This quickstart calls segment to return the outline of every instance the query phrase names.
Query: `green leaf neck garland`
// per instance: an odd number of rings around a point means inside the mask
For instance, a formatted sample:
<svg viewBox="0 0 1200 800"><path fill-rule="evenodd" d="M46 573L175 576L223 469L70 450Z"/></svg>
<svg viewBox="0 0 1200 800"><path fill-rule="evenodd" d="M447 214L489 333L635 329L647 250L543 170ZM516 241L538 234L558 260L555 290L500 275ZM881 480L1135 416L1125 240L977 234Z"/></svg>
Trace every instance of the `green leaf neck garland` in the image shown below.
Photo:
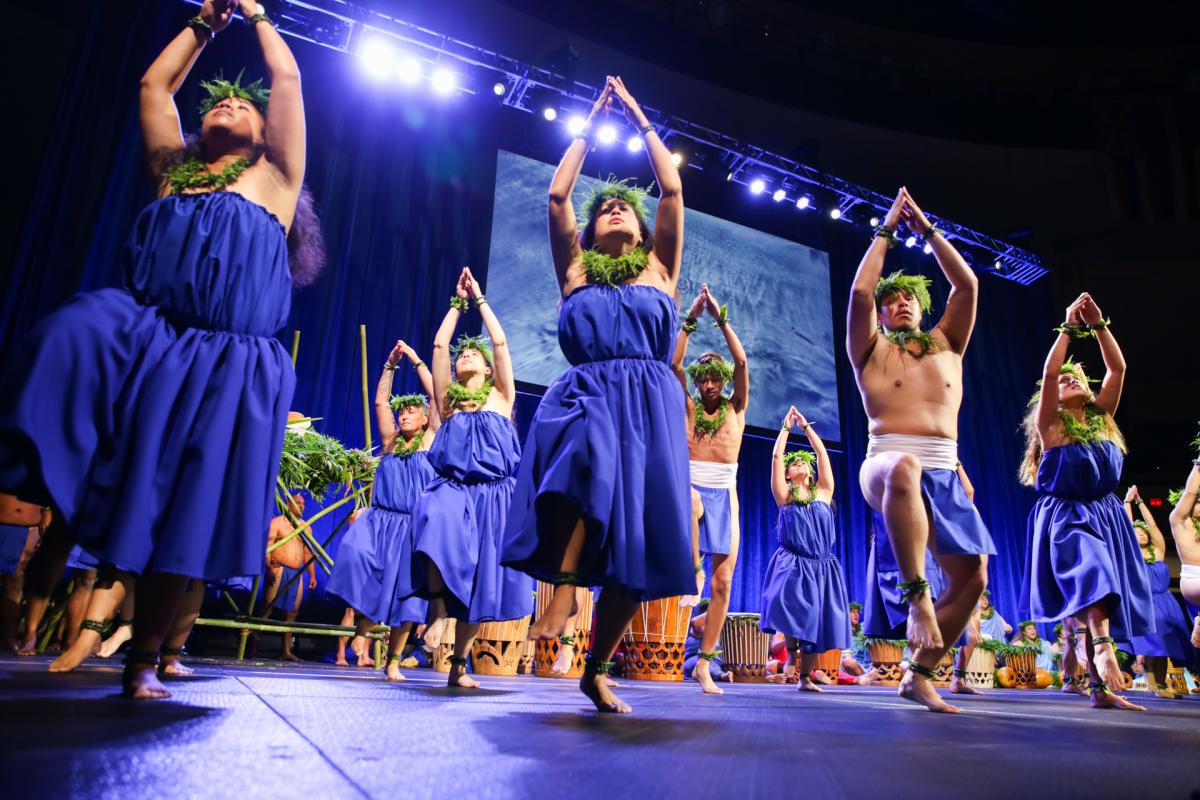
<svg viewBox="0 0 1200 800"><path fill-rule="evenodd" d="M903 330L889 331L880 326L880 330L887 340L904 352L917 359L922 358L932 353L940 352L942 347L939 341L928 332L917 330L913 331ZM915 341L920 347L919 352L914 352L908 348L908 344Z"/></svg>
<svg viewBox="0 0 1200 800"><path fill-rule="evenodd" d="M488 398L493 387L493 382L489 378L478 390L469 390L457 380L452 382L447 389L446 397L448 405L453 408L469 403L474 403L477 411L482 409Z"/></svg>
<svg viewBox="0 0 1200 800"><path fill-rule="evenodd" d="M798 485L792 485L790 489L791 503L801 506L808 506L815 501L817 494L817 490L815 484L809 484L807 492L802 492L802 487Z"/></svg>
<svg viewBox="0 0 1200 800"><path fill-rule="evenodd" d="M728 415L728 410L731 404L728 398L722 397L715 416L707 416L699 395L694 395L693 402L695 411L694 415L694 430L697 437L714 436L725 425Z"/></svg>
<svg viewBox="0 0 1200 800"><path fill-rule="evenodd" d="M394 450L394 454L399 457L408 456L420 450L423 444L425 434L425 430L421 430L412 440L404 441L403 438L398 436L398 443Z"/></svg>
<svg viewBox="0 0 1200 800"><path fill-rule="evenodd" d="M592 284L614 286L638 277L648 266L648 252L639 247L627 254L617 257L610 256L594 248L583 252L582 259L587 281Z"/></svg>
<svg viewBox="0 0 1200 800"><path fill-rule="evenodd" d="M243 157L239 157L226 165L222 171L216 173L210 172L206 163L197 158L192 158L166 170L164 176L171 187L171 193L176 195L192 193L200 191L223 191L230 185L234 183L251 164L249 160Z"/></svg>
<svg viewBox="0 0 1200 800"><path fill-rule="evenodd" d="M1084 444L1092 444L1102 439L1101 435L1105 430L1105 422L1104 415L1092 406L1084 405L1084 422L1080 421L1072 414L1062 407L1058 408L1058 414L1063 426L1064 435L1073 443Z"/></svg>
<svg viewBox="0 0 1200 800"><path fill-rule="evenodd" d="M985 611L981 611L980 618L984 620L990 620L995 614L995 607L990 607Z"/></svg>

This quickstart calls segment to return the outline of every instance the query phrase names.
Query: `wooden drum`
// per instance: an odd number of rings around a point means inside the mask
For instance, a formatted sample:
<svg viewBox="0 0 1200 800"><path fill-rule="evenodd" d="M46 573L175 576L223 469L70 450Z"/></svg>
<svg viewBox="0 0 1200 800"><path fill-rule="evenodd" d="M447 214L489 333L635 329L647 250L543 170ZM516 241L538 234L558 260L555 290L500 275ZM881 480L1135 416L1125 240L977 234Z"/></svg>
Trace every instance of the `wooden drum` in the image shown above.
<svg viewBox="0 0 1200 800"><path fill-rule="evenodd" d="M561 674L551 671L561 649L559 640L538 640L535 645L533 673L538 677L551 678L576 678L582 677L586 655L591 645L591 632L594 608L593 595L590 589L583 587L576 587L577 599L579 609L576 619L574 654L570 670ZM537 585L537 616L539 619L548 607L554 587L550 584L539 581Z"/></svg>
<svg viewBox="0 0 1200 800"><path fill-rule="evenodd" d="M685 646L692 608L680 605L681 595L648 601L641 604L623 638L626 653L625 676L631 679L676 682L682 681Z"/></svg>
<svg viewBox="0 0 1200 800"><path fill-rule="evenodd" d="M993 688L995 684L995 675L996 665L994 652L977 646L967 664L965 682L970 686L976 688Z"/></svg>
<svg viewBox="0 0 1200 800"><path fill-rule="evenodd" d="M935 677L932 682L934 686L944 688L949 688L953 675L955 656L955 650L951 649L946 652L934 669Z"/></svg>
<svg viewBox="0 0 1200 800"><path fill-rule="evenodd" d="M820 670L833 681L836 682L838 677L841 661L841 649L831 649L818 654L815 669Z"/></svg>
<svg viewBox="0 0 1200 800"><path fill-rule="evenodd" d="M726 618L721 635L721 646L722 652L721 663L725 670L732 672L735 682L759 683L766 682L766 665L769 658L770 636L759 629L761 615L756 613L729 613Z"/></svg>
<svg viewBox="0 0 1200 800"><path fill-rule="evenodd" d="M874 667L879 673L880 677L874 684L884 686L898 686L903 675L901 667L904 651L903 642L888 640L877 639L869 641L868 647L870 659Z"/></svg>
<svg viewBox="0 0 1200 800"><path fill-rule="evenodd" d="M442 643L432 654L431 666L436 672L448 673L450 669L450 659L453 654L456 628L456 620L448 617L444 622L444 634Z"/></svg>
<svg viewBox="0 0 1200 800"><path fill-rule="evenodd" d="M1022 688L1029 689L1038 687L1036 664L1038 654L1034 649L1025 650L1021 648L1017 648L1007 654L1007 665L1013 670L1013 688Z"/></svg>
<svg viewBox="0 0 1200 800"><path fill-rule="evenodd" d="M471 658L474 673L484 675L516 676L527 636L530 620L527 615L519 619L485 623L481 624L471 650Z"/></svg>

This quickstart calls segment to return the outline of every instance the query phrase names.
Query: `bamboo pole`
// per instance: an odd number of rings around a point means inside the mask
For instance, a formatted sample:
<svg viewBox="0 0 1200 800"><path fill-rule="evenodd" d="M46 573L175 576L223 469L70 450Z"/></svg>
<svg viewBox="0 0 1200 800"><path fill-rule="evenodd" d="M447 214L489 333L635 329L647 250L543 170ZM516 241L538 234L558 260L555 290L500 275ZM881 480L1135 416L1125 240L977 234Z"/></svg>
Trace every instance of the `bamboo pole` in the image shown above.
<svg viewBox="0 0 1200 800"><path fill-rule="evenodd" d="M222 591L222 595L232 608L235 615L239 615L242 613L235 601L228 591Z"/></svg>
<svg viewBox="0 0 1200 800"><path fill-rule="evenodd" d="M262 632L275 632L314 636L351 637L356 635L354 627L331 625L290 623L256 618L260 621L239 620L229 620L214 618L197 618L195 625L200 626ZM386 629L373 629L365 634L368 639L379 639L386 634Z"/></svg>
<svg viewBox="0 0 1200 800"><path fill-rule="evenodd" d="M262 583L262 575L257 575L254 580L249 598L246 612L249 617L253 615L256 602ZM240 631L239 642L237 652L237 660L244 660L244 656L249 636L250 630L245 628Z"/></svg>
<svg viewBox="0 0 1200 800"><path fill-rule="evenodd" d="M369 391L368 386L367 345L365 324L360 324L361 364L361 383L363 410L365 451L370 452L372 447Z"/></svg>
<svg viewBox="0 0 1200 800"><path fill-rule="evenodd" d="M297 363L299 342L300 340L301 331L297 329L293 333L293 339L291 353L291 359L294 369Z"/></svg>

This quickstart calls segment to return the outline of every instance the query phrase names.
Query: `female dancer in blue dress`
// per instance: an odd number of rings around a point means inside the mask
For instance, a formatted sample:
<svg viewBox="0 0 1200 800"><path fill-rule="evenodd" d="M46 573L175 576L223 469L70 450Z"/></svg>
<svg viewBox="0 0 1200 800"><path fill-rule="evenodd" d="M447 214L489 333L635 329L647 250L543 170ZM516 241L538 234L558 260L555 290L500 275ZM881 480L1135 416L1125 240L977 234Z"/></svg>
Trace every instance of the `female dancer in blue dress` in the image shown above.
<svg viewBox="0 0 1200 800"><path fill-rule="evenodd" d="M141 212L125 251L125 287L79 294L33 329L21 349L0 404L0 490L54 508L54 521L29 572L30 601L43 607L75 540L108 565L139 575L135 628L123 678L125 693L138 699L170 696L155 675L158 654L189 578L212 580L260 573L294 372L286 351L272 336L287 320L292 284L311 280L323 257L310 206L304 199L305 129L298 68L292 54L267 17L249 1L205 0L198 15L173 39L141 78L140 119L159 198ZM210 38L227 26L239 9L262 50L272 90L221 80L207 83L200 135L192 144L184 139L173 97Z"/></svg>
<svg viewBox="0 0 1200 800"><path fill-rule="evenodd" d="M843 568L832 552L835 535L831 502L835 485L827 451L821 439L803 415L793 406L785 417L772 454L771 490L779 509L776 530L779 546L769 562L763 586L761 628L768 633L779 631L785 635L789 650L796 653L799 663L799 691L822 692L811 676L819 654L831 649L848 649L852 641ZM797 424L806 433L813 450L785 452L790 431Z"/></svg>
<svg viewBox="0 0 1200 800"><path fill-rule="evenodd" d="M1031 511L1027 527L1028 552L1021 605L1031 610L1034 621L1051 622L1073 616L1086 624L1086 654L1092 707L1144 710L1111 691L1125 687L1113 642L1155 631L1150 585L1132 525L1114 491L1120 477L1125 449L1124 440L1113 419L1122 391L1126 366L1122 352L1094 300L1085 292L1067 310L1066 320L1046 360L1040 390L1025 419L1026 453L1020 472L1021 482L1038 488L1039 497ZM1093 394L1082 366L1066 359L1072 336L1096 336L1107 370L1098 394Z"/></svg>
<svg viewBox="0 0 1200 800"><path fill-rule="evenodd" d="M521 618L532 613L532 582L518 571L500 565L501 545L521 450L511 416L516 394L509 348L502 327L468 268L464 267L448 312L435 337L433 361L434 398L443 411L443 422L427 458L436 474L414 508L414 553L408 582L401 575L397 594L401 599L415 594L430 601L425 644L435 650L442 640L443 619L456 619L455 643L447 685L468 688L479 686L466 672L466 658L480 623ZM491 343L479 337L460 337L454 349L454 379L451 375L451 339L462 314L472 301L478 307Z"/></svg>
<svg viewBox="0 0 1200 800"><path fill-rule="evenodd" d="M605 679L614 652L641 600L696 593L691 537L691 509L683 392L669 365L677 333L676 287L680 269L684 212L680 178L670 153L619 78L609 77L584 129L567 150L552 180L549 199L550 244L555 273L563 298L559 314L559 345L573 366L546 391L531 427L505 542L504 561L556 586L551 605L530 631L531 638L558 638L574 609L574 585L601 586L590 658L579 686L600 711L626 713L631 709L611 692ZM617 98L629 122L642 133L660 192L653 236L646 222L645 192L623 183L609 183L589 200L579 232L571 196L590 144L591 125Z"/></svg>
<svg viewBox="0 0 1200 800"><path fill-rule="evenodd" d="M1167 551L1166 541L1153 516L1144 503L1136 486L1131 486L1125 497L1125 510L1128 517L1133 521L1135 503L1140 510L1141 518L1133 522L1139 546L1150 577L1156 630L1153 634L1131 637L1130 644L1136 656L1144 657L1148 686L1157 696L1173 700L1176 696L1167 683L1168 659L1179 667L1184 667L1195 672L1199 666L1196 648L1191 644L1191 621L1170 591L1171 573L1165 559Z"/></svg>
<svg viewBox="0 0 1200 800"><path fill-rule="evenodd" d="M404 681L398 665L413 624L424 622L428 610L427 602L417 597L397 598L400 576L410 574L413 550L412 511L418 497L435 475L427 454L441 421L435 405L430 405L427 397L433 395L432 373L411 347L399 340L387 359L376 389L374 404L382 442L382 456L375 473L370 507L351 527L339 545L334 568L325 591L343 600L358 613L357 634L361 638L379 621L391 627L387 673L388 681ZM392 396L393 375L403 357L414 366L426 394Z"/></svg>

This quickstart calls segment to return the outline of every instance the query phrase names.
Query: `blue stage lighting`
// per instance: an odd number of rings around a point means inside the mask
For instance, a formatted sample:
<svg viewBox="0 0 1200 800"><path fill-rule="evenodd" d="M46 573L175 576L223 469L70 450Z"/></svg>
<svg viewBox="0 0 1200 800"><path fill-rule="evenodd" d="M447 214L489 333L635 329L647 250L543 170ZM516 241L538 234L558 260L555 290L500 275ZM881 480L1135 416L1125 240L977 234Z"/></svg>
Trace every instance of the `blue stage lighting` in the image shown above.
<svg viewBox="0 0 1200 800"><path fill-rule="evenodd" d="M911 248L915 246L917 241L915 236L911 235L905 240L905 247Z"/></svg>
<svg viewBox="0 0 1200 800"><path fill-rule="evenodd" d="M401 82L410 85L415 85L420 81L422 74L422 69L421 62L416 58L412 56L404 56L397 66L396 73Z"/></svg>
<svg viewBox="0 0 1200 800"><path fill-rule="evenodd" d="M874 228L879 226L881 220L877 217L874 216L870 218L869 223L870 227Z"/></svg>
<svg viewBox="0 0 1200 800"><path fill-rule="evenodd" d="M448 95L454 91L457 85L457 77L452 71L446 68L439 68L433 74L431 79L432 87L437 94Z"/></svg>
<svg viewBox="0 0 1200 800"><path fill-rule="evenodd" d="M553 122L557 117L557 110L551 106L547 106L542 111L542 116L546 121Z"/></svg>
<svg viewBox="0 0 1200 800"><path fill-rule="evenodd" d="M840 208L836 208L831 209L829 213L830 218L834 220L839 220L842 216L842 212Z"/></svg>
<svg viewBox="0 0 1200 800"><path fill-rule="evenodd" d="M493 91L494 95L501 97L505 95L507 89L506 85L502 82L497 81L493 86Z"/></svg>
<svg viewBox="0 0 1200 800"><path fill-rule="evenodd" d="M773 193L772 198L775 202L779 202L783 201L786 197L786 192L784 189L780 188Z"/></svg>
<svg viewBox="0 0 1200 800"><path fill-rule="evenodd" d="M923 248L923 252L926 254L932 254L933 250L932 245L928 243L926 243Z"/></svg>
<svg viewBox="0 0 1200 800"><path fill-rule="evenodd" d="M392 71L395 60L395 52L385 41L378 39L368 39L359 50L359 54L364 70L371 76L377 78L387 77Z"/></svg>
<svg viewBox="0 0 1200 800"><path fill-rule="evenodd" d="M626 145L628 150L635 153L641 151L643 148L643 141L639 135L632 135L627 141Z"/></svg>
<svg viewBox="0 0 1200 800"><path fill-rule="evenodd" d="M601 144L607 145L615 142L617 135L616 128L610 124L605 124L600 127L597 132L597 141Z"/></svg>
<svg viewBox="0 0 1200 800"><path fill-rule="evenodd" d="M749 186L751 193L756 194L761 194L766 189L765 181L759 178L757 178L752 180Z"/></svg>
<svg viewBox="0 0 1200 800"><path fill-rule="evenodd" d="M796 203L796 207L801 210L804 210L810 207L811 201L811 197L805 195L797 199Z"/></svg>

